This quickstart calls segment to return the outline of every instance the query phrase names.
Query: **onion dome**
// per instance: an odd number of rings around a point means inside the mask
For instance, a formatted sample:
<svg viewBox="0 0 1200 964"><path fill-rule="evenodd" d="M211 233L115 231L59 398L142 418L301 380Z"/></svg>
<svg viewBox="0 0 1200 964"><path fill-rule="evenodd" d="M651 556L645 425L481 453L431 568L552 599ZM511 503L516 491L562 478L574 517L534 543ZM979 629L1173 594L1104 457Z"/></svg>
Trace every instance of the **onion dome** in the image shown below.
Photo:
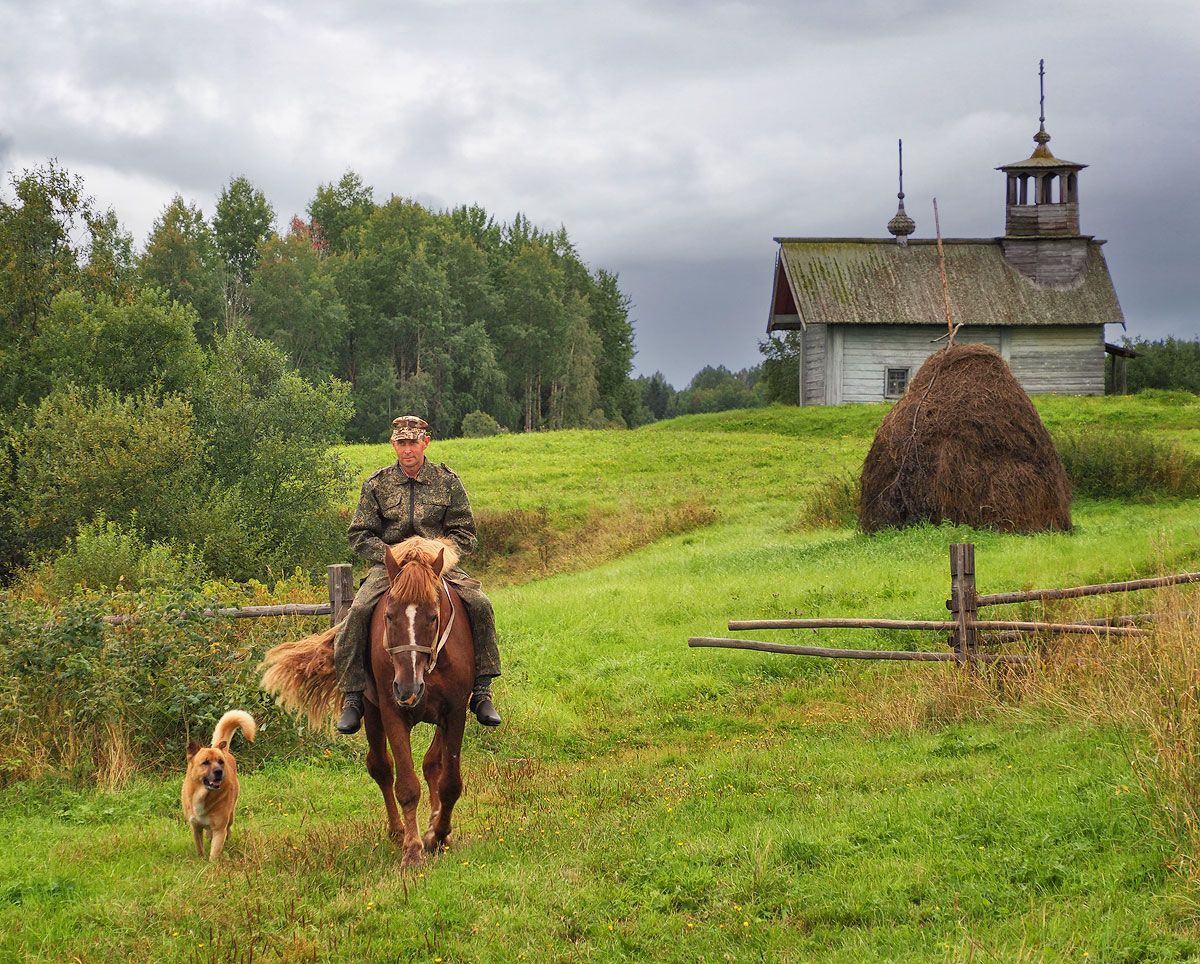
<svg viewBox="0 0 1200 964"><path fill-rule="evenodd" d="M902 139L898 144L899 168L899 191L897 195L899 202L897 212L887 224L887 229L897 240L898 244L905 245L908 237L915 231L915 221L905 212L904 204L902 154Z"/></svg>

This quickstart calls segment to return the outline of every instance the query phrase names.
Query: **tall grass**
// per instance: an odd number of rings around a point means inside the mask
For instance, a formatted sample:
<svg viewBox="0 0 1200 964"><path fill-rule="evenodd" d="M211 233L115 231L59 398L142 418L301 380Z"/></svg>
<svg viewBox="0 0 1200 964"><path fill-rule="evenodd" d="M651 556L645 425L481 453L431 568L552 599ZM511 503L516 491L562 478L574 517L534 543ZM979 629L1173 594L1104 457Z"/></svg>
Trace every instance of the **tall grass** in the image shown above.
<svg viewBox="0 0 1200 964"><path fill-rule="evenodd" d="M85 595L57 604L23 601L0 606L0 785L52 774L107 787L121 786L134 772L174 770L191 738L206 742L218 717L228 708L249 710L263 729L271 729L270 755L286 757L301 746L302 739L322 741L322 734L307 735L259 690L257 666L266 647L303 634L312 621L291 618L238 620L206 619L194 614L205 606L234 601L230 587L209 594L151 591ZM302 578L269 594L278 602L312 597ZM115 609L138 614L140 620L112 627L101 618ZM243 601L262 603L268 594L262 586L242 593ZM267 750L246 748L250 762Z"/></svg>
<svg viewBox="0 0 1200 964"><path fill-rule="evenodd" d="M1136 429L1115 430L1094 426L1060 434L1055 440L1075 494L1097 498L1115 498L1147 501L1159 497L1191 498L1200 494L1200 456L1167 439Z"/></svg>
<svg viewBox="0 0 1200 964"><path fill-rule="evenodd" d="M684 533L714 523L718 513L702 498L697 497L668 503L645 510L595 507L581 521L563 530L556 529L548 508L481 509L476 514L479 542L467 565L490 585L499 586L517 584L560 573L585 570L667 537Z"/></svg>
<svg viewBox="0 0 1200 964"><path fill-rule="evenodd" d="M1155 828L1174 850L1177 869L1200 883L1200 593L1177 588L1160 591L1151 604L1158 616L1146 636L1055 636L1033 637L1009 649L1029 657L1023 664L992 664L963 670L950 664L920 677L914 686L887 684L872 720L904 729L992 719L1022 708L1109 730L1118 736L1126 751L1136 785L1150 802L1149 812ZM1052 611L1020 615L1062 621L1096 616L1095 606L1079 601L1054 606Z"/></svg>

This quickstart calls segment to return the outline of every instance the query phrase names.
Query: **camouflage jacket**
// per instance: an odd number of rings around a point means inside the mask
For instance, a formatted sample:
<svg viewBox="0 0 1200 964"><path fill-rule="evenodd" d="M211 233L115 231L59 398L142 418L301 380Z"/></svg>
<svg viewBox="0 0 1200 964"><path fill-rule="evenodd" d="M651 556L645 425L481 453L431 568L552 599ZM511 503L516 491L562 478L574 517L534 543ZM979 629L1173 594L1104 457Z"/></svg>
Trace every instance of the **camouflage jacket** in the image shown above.
<svg viewBox="0 0 1200 964"><path fill-rule="evenodd" d="M459 476L445 465L433 463L427 459L415 479L410 480L398 463L373 473L363 484L359 504L348 531L349 544L361 558L373 564L383 564L387 547L414 535L430 538L450 538L464 557L475 547L477 539L475 523L468 498Z"/></svg>

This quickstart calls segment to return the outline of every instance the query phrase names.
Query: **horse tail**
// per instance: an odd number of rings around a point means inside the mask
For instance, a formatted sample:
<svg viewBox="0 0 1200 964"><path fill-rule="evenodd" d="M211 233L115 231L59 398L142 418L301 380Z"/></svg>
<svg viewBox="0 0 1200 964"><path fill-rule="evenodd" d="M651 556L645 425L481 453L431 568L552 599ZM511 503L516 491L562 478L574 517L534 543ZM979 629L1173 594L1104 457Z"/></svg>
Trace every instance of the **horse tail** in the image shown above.
<svg viewBox="0 0 1200 964"><path fill-rule="evenodd" d="M338 703L339 693L334 662L334 641L341 624L317 634L295 641L284 642L268 650L260 668L264 670L260 687L275 696L278 703L289 711L306 717L313 728L318 728Z"/></svg>
<svg viewBox="0 0 1200 964"><path fill-rule="evenodd" d="M249 713L242 710L232 710L225 713L218 722L214 731L211 746L216 747L223 741L228 745L235 731L240 729L244 739L250 742L254 741L257 730L256 723Z"/></svg>

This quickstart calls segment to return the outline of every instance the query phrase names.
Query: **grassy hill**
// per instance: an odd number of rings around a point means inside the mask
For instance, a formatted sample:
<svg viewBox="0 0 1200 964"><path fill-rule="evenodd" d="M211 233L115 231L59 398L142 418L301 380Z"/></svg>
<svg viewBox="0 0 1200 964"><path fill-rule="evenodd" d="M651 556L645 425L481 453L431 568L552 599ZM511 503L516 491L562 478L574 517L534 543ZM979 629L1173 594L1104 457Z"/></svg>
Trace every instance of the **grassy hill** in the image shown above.
<svg viewBox="0 0 1200 964"><path fill-rule="evenodd" d="M1046 697L1026 681L965 683L951 666L886 665L686 648L688 635L723 635L727 618L808 615L944 618L950 541L975 541L980 592L1114 579L1200 567L1200 500L1076 502L1074 534L1007 536L942 526L865 537L850 530L803 528L802 499L825 479L858 467L885 407L831 409L776 408L683 418L632 432L569 432L436 442L429 454L462 474L485 529L514 552L486 555L474 570L493 588L506 672L496 692L507 723L495 733L472 726L464 750L465 789L450 853L407 875L384 837L380 796L362 766L363 742L313 738L310 756L274 761L265 731L243 779L243 803L223 868L211 870L192 858L178 811L178 780L145 775L115 794L52 783L8 787L0 801L9 839L0 860L0 957L60 959L671 960L1057 959L1174 960L1200 954L1195 886L1161 815L1162 801L1138 768L1147 740L1136 722L1090 716L1063 689ZM1038 399L1052 433L1085 426L1144 430L1200 453L1200 400L1165 393L1121 399ZM936 648L944 641L912 634L827 631L816 639L846 646ZM389 459L387 446L354 446L344 452L363 476Z"/></svg>

